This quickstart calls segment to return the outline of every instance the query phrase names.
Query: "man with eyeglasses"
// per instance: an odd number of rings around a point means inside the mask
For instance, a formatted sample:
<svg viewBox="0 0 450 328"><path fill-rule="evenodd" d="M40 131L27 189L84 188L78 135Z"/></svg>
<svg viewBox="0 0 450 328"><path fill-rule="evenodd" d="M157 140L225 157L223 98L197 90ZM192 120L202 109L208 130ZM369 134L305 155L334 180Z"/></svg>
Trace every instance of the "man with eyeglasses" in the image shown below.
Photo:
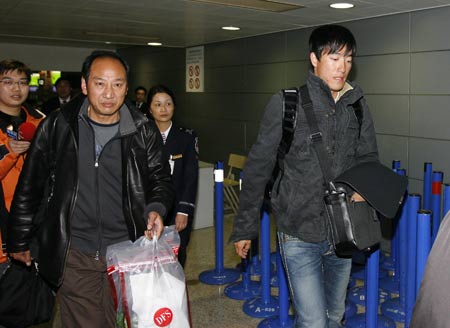
<svg viewBox="0 0 450 328"><path fill-rule="evenodd" d="M11 60L4 60L0 62L0 172L1 182L0 189L4 196L0 198L0 218L4 218L8 215L14 192L24 161L25 155L29 149L32 133L44 116L44 115L27 104L25 102L28 96L31 71L26 65L19 61L10 59ZM0 252L0 262L7 260L1 247ZM5 220L1 220L1 232L5 232Z"/></svg>

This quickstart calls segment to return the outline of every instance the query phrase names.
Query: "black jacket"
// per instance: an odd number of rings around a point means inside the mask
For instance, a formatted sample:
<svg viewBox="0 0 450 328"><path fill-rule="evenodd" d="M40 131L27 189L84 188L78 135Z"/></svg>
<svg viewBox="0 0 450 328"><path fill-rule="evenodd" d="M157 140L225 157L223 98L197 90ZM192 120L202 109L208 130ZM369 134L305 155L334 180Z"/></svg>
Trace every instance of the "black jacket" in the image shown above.
<svg viewBox="0 0 450 328"><path fill-rule="evenodd" d="M8 224L9 233L7 247L9 252L27 251L33 238L37 238L39 266L40 271L44 278L55 287L62 283L66 258L71 240L70 225L78 190L78 152L78 129L79 111L86 97L80 95L60 111L54 112L41 123L33 140L17 186ZM134 128L121 138L122 156L122 206L130 240L136 240L146 229L146 213L154 209L162 215L171 207L174 196L167 159L163 154L161 137L156 126L136 110L128 110L132 105L128 104L121 109L129 112L134 123Z"/></svg>
<svg viewBox="0 0 450 328"><path fill-rule="evenodd" d="M272 194L272 208L276 218L278 230L308 242L319 242L327 239L328 231L323 200L325 188L322 172L310 138L310 134L304 111L301 107L297 113L297 123L292 144L284 162L285 172L278 189L279 176ZM335 177L358 163L378 160L377 148L374 128L371 116L361 88L351 83L352 89L343 94L335 104L328 86L318 77L311 72L307 81L308 90L312 101L319 128L323 136L323 141L332 163L332 173ZM276 159L276 154L282 135L282 93L278 92L270 99L262 119L256 143L252 147L243 171L243 182L238 213L234 222L234 227L230 240L235 241L253 239L258 236L260 213L265 187L271 175ZM361 128L352 105L361 100L363 115Z"/></svg>
<svg viewBox="0 0 450 328"><path fill-rule="evenodd" d="M174 224L176 213L181 212L189 215L189 220L193 219L197 191L198 179L198 170L197 137L184 129L172 126L165 144L165 150L173 164L172 180L175 188L176 196L176 202L174 207L167 217L167 222L169 225Z"/></svg>

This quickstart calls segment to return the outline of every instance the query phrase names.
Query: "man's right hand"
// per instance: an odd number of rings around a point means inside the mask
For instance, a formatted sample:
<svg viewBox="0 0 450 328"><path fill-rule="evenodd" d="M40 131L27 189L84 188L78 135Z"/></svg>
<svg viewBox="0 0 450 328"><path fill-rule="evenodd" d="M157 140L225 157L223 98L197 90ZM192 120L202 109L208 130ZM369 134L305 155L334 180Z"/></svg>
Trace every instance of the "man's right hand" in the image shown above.
<svg viewBox="0 0 450 328"><path fill-rule="evenodd" d="M247 257L248 252L251 246L251 240L241 240L234 243L234 244L237 255L244 259L248 258Z"/></svg>
<svg viewBox="0 0 450 328"><path fill-rule="evenodd" d="M17 154L21 154L26 152L29 148L31 143L28 141L20 140L8 139L8 142L9 146L13 153Z"/></svg>
<svg viewBox="0 0 450 328"><path fill-rule="evenodd" d="M9 256L14 259L18 261L20 261L24 263L28 266L31 266L31 255L29 250L27 251L15 253L8 253Z"/></svg>

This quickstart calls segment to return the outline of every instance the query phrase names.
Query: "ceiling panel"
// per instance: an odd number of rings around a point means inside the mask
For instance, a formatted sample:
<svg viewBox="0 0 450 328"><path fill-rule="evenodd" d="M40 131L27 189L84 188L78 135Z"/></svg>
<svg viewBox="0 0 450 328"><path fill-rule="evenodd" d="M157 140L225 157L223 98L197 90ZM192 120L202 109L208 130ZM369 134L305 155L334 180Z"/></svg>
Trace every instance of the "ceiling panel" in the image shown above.
<svg viewBox="0 0 450 328"><path fill-rule="evenodd" d="M287 3L305 6L305 8L279 13L272 13L259 10L196 2L188 0L132 0L128 1L118 0L2 0L2 14L0 18L0 42L36 43L52 45L98 47L104 47L106 42L111 42L113 47L120 47L130 45L144 45L148 42L157 40L170 47L185 47L295 29L329 23L341 22L442 6L450 6L450 1L436 0L349 0L356 6L349 10L335 10L328 7L331 0L280 0ZM233 32L222 31L220 26L235 25L241 27L241 31Z"/></svg>

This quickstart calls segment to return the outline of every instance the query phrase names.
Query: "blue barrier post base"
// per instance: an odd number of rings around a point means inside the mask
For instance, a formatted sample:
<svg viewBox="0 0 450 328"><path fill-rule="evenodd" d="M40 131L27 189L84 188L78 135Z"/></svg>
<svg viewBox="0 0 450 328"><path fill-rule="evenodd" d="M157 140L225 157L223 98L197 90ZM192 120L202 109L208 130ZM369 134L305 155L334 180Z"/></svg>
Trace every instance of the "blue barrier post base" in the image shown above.
<svg viewBox="0 0 450 328"><path fill-rule="evenodd" d="M365 296L366 292L365 290L365 286L359 286L351 289L347 292L347 299L358 305L365 306ZM383 290L379 289L379 301L380 305L382 303L389 298L389 294Z"/></svg>
<svg viewBox="0 0 450 328"><path fill-rule="evenodd" d="M399 282L398 277L393 276L389 276L379 280L379 287L384 290L390 293L394 293L398 294L400 289L400 285Z"/></svg>
<svg viewBox="0 0 450 328"><path fill-rule="evenodd" d="M222 285L230 283L235 281L239 278L241 273L239 270L233 269L223 269L222 273L215 270L203 271L205 272L200 273L199 278L200 281L206 284L213 285Z"/></svg>
<svg viewBox="0 0 450 328"><path fill-rule="evenodd" d="M380 268L381 268L388 271L395 271L395 261L390 257L385 257L381 260L380 261Z"/></svg>
<svg viewBox="0 0 450 328"><path fill-rule="evenodd" d="M404 304L401 303L400 298L396 298L390 299L381 304L381 312L384 316L389 318L397 322L405 322L405 308Z"/></svg>
<svg viewBox="0 0 450 328"><path fill-rule="evenodd" d="M289 315L285 321L281 321L281 319L279 316L275 316L265 319L258 324L257 328L292 328L294 324L294 316Z"/></svg>
<svg viewBox="0 0 450 328"><path fill-rule="evenodd" d="M345 318L349 318L357 314L357 308L356 304L351 301L347 300L345 303Z"/></svg>
<svg viewBox="0 0 450 328"><path fill-rule="evenodd" d="M365 281L366 277L365 272L365 267L363 266L361 266L356 267L352 267L351 276L352 277L356 279ZM380 269L378 275L379 279L381 279L387 277L388 275L386 271Z"/></svg>
<svg viewBox="0 0 450 328"><path fill-rule="evenodd" d="M280 314L279 313L279 303L277 297L269 296L269 300L265 300L261 297L257 297L253 299L249 300L244 303L243 308L244 313L251 317L260 318L266 318Z"/></svg>
<svg viewBox="0 0 450 328"><path fill-rule="evenodd" d="M270 281L270 286L276 288L278 288L279 284L278 286L278 277L276 273L275 274L271 276Z"/></svg>
<svg viewBox="0 0 450 328"><path fill-rule="evenodd" d="M252 277L260 277L261 275L261 262L258 257L257 255L256 255L248 265L248 271Z"/></svg>
<svg viewBox="0 0 450 328"><path fill-rule="evenodd" d="M349 278L349 283L347 287L347 289L349 289L353 288L356 284L356 279L355 279L352 277Z"/></svg>
<svg viewBox="0 0 450 328"><path fill-rule="evenodd" d="M366 323L366 318L364 313L360 313L346 320L345 326L343 327L348 328L364 328L367 326ZM377 320L378 324L377 323L377 328L396 328L396 326L395 322L388 318L379 315Z"/></svg>
<svg viewBox="0 0 450 328"><path fill-rule="evenodd" d="M251 281L245 285L242 280L231 284L224 288L224 294L228 297L232 299L239 300L246 300L254 298L261 295L261 285L259 282Z"/></svg>

